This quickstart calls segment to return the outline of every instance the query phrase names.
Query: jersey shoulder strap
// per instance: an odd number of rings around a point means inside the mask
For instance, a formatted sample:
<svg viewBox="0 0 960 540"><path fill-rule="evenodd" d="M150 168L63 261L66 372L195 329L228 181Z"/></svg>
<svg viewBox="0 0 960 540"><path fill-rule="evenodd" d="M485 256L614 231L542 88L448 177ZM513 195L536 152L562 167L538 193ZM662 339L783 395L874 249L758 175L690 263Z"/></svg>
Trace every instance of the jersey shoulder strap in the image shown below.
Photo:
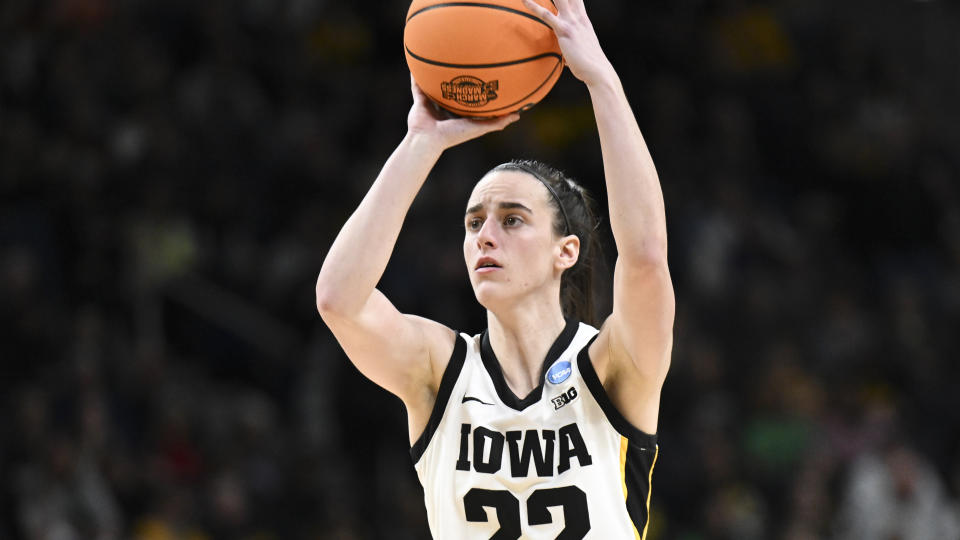
<svg viewBox="0 0 960 540"><path fill-rule="evenodd" d="M449 399L459 377L466 359L467 345L467 340L472 339L463 334L457 333L455 346L443 375L428 422L423 432L410 449L411 456L415 465L419 461L440 424Z"/></svg>

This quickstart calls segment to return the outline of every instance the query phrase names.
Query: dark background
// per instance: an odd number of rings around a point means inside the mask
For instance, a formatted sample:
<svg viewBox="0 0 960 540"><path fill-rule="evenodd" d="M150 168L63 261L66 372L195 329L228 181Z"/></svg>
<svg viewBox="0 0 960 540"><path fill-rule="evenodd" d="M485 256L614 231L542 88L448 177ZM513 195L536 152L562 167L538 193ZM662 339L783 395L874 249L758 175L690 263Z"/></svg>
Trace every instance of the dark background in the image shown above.
<svg viewBox="0 0 960 540"><path fill-rule="evenodd" d="M323 0L2 0L0 15L0 538L101 538L264 538L399 539L428 537L421 492L409 459L403 404L357 374L315 312L313 282L334 237L404 133L410 98L401 42L406 1L350 3ZM677 308L674 359L663 395L649 539L960 539L957 504L960 487L960 135L960 5L947 1L695 0L648 2L603 0L587 3L602 43L620 73L657 165L666 200ZM547 98L508 130L445 153L412 209L381 287L399 307L471 333L483 329L485 312L474 301L461 256L462 214L471 186L491 166L514 157L536 158L563 168L604 199L599 146L587 92L568 72Z"/></svg>

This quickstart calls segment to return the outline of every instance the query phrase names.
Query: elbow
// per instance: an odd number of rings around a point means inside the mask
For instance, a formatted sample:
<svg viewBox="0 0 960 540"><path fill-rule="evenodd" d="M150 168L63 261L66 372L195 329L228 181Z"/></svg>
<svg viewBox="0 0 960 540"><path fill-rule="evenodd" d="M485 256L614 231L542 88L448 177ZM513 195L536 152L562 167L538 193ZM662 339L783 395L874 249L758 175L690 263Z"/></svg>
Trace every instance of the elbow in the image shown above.
<svg viewBox="0 0 960 540"><path fill-rule="evenodd" d="M668 263L667 260L667 245L665 240L662 241L652 240L637 243L619 250L619 259L628 265L635 268L666 268Z"/></svg>
<svg viewBox="0 0 960 540"><path fill-rule="evenodd" d="M660 227L648 224L641 224L629 229L618 227L613 231L619 260L630 266L635 267L666 266L667 262L668 243L665 227Z"/></svg>
<svg viewBox="0 0 960 540"><path fill-rule="evenodd" d="M342 301L340 301L336 292L336 288L325 282L321 274L316 285L316 305L318 313L326 319L329 316L333 315L342 310Z"/></svg>
<svg viewBox="0 0 960 540"><path fill-rule="evenodd" d="M318 293L316 300L316 305L318 314L325 318L329 315L333 313L333 306L327 298L323 297Z"/></svg>
<svg viewBox="0 0 960 540"><path fill-rule="evenodd" d="M340 279L331 279L321 271L317 281L315 292L317 311L328 324L334 319L340 320L355 318L360 312L369 298L370 294L357 294L354 287Z"/></svg>
<svg viewBox="0 0 960 540"><path fill-rule="evenodd" d="M316 295L316 305L317 311L321 316L325 316L333 311L334 304L329 296L324 293L318 288Z"/></svg>

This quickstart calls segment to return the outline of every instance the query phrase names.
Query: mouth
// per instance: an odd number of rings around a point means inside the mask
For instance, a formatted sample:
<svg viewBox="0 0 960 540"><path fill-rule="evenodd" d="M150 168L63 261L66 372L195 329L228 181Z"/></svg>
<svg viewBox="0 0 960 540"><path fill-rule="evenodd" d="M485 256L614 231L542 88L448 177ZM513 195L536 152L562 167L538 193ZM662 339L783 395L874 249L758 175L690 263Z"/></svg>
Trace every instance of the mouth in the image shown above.
<svg viewBox="0 0 960 540"><path fill-rule="evenodd" d="M492 272L503 267L495 259L488 257L483 257L477 261L477 263L475 266L475 271L481 273Z"/></svg>

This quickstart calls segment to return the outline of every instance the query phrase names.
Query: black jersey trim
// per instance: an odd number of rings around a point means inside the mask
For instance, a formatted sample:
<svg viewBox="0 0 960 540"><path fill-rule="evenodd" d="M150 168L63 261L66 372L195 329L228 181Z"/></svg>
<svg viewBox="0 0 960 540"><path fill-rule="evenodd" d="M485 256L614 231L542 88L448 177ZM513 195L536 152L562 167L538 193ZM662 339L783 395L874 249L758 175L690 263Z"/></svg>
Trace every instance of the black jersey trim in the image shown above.
<svg viewBox="0 0 960 540"><path fill-rule="evenodd" d="M623 482L626 492L624 503L628 514L637 532L645 540L650 519L649 507L652 491L652 480L654 468L659 455L659 449L655 444L652 449L644 448L631 442L625 438L627 447L623 459L622 468Z"/></svg>
<svg viewBox="0 0 960 540"><path fill-rule="evenodd" d="M594 336L580 352L577 361L580 373L586 385L603 412L609 422L619 434L625 437L632 443L647 451L653 452L657 444L657 435L644 432L630 423L614 405L607 394L594 369L589 354L590 346L598 336Z"/></svg>
<svg viewBox="0 0 960 540"><path fill-rule="evenodd" d="M629 516L637 531L644 539L649 521L649 501L652 488L652 474L659 452L656 434L649 434L632 425L612 403L597 375L589 355L589 348L598 336L594 336L578 355L577 363L583 381L613 428L626 440L626 446L623 450L621 467L623 484L626 491L624 503Z"/></svg>
<svg viewBox="0 0 960 540"><path fill-rule="evenodd" d="M441 380L436 399L425 429L410 449L411 456L415 465L419 462L441 421L448 402L464 365L466 357L466 342L464 337L457 332L455 346Z"/></svg>
<svg viewBox="0 0 960 540"><path fill-rule="evenodd" d="M540 400L544 384L544 377L547 370L569 346L573 340L579 327L579 321L567 318L565 327L550 348L541 367L538 386L522 399L516 396L506 383L500 363L490 343L488 331L483 332L480 349L482 361L493 383L499 398L507 406L518 411L522 411Z"/></svg>

